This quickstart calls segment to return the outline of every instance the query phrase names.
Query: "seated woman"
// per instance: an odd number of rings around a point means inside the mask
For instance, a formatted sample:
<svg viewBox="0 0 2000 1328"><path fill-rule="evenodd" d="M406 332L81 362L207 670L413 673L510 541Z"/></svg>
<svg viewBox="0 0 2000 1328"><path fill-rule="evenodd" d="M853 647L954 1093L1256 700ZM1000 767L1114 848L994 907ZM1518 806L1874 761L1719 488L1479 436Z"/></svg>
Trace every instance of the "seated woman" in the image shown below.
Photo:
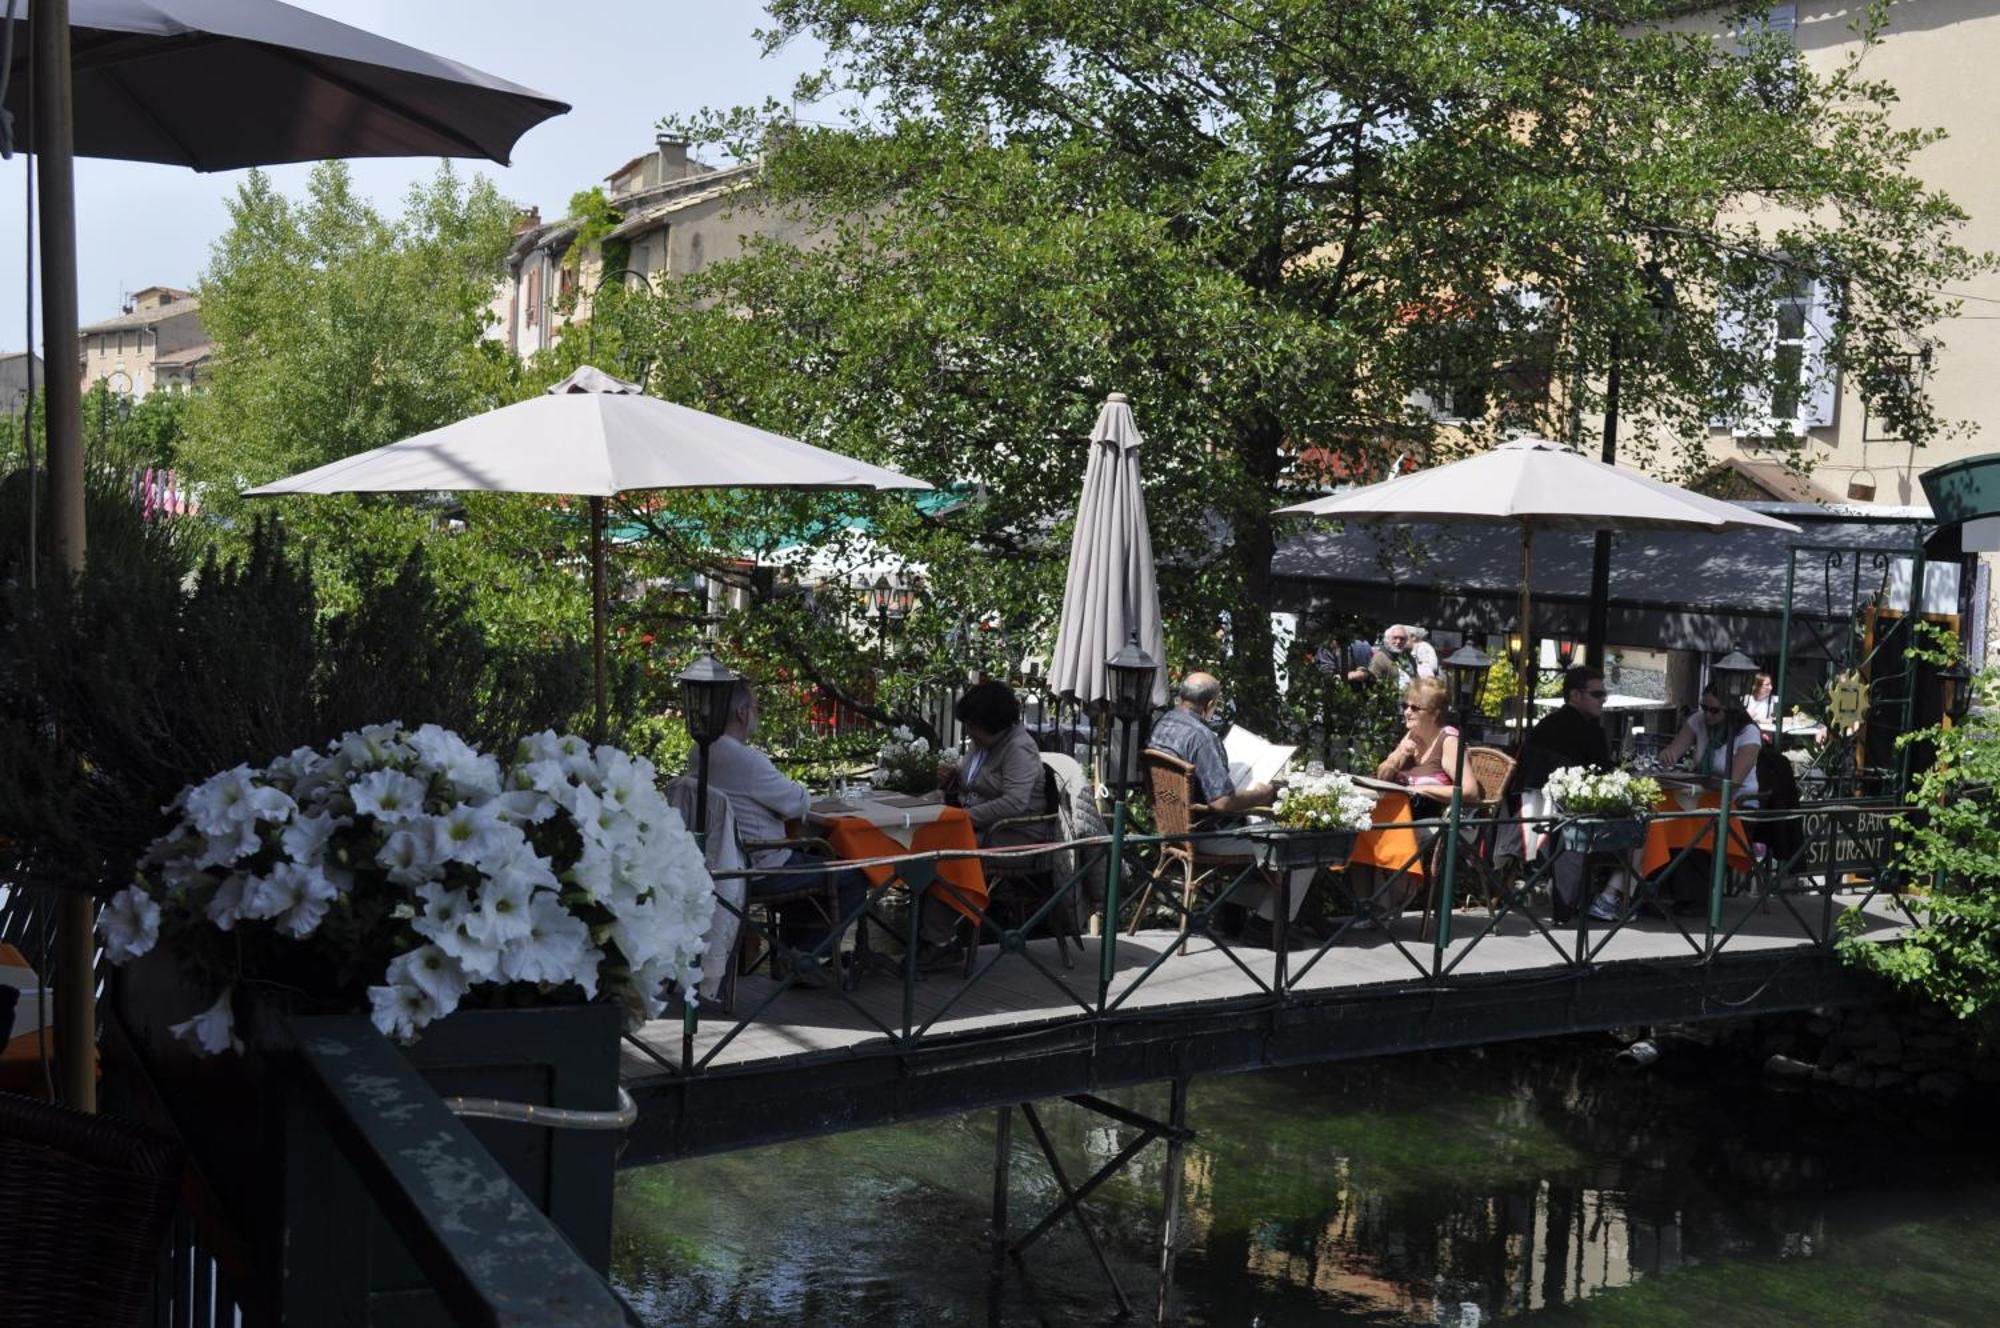
<svg viewBox="0 0 2000 1328"><path fill-rule="evenodd" d="M1376 771L1376 778L1408 786L1412 802L1450 801L1459 764L1459 731L1445 724L1448 696L1445 684L1436 678L1418 678L1406 687L1401 708L1406 734ZM1427 828L1417 830L1419 853L1409 866L1393 872L1363 864L1348 867L1349 885L1358 903L1367 902L1363 925L1383 923L1402 913L1427 885L1420 865L1428 856L1436 834ZM1438 815L1435 805L1413 805L1413 814L1420 819Z"/></svg>
<svg viewBox="0 0 2000 1328"><path fill-rule="evenodd" d="M1692 752L1694 769L1718 784L1725 776L1733 785L1737 804L1753 804L1758 794L1756 764L1764 740L1757 724L1742 706L1726 705L1719 693L1710 688L1702 693L1700 705L1660 756L1661 765L1672 769Z"/></svg>
<svg viewBox="0 0 2000 1328"><path fill-rule="evenodd" d="M1774 725L1778 722L1777 699L1774 693L1774 681L1771 673L1759 672L1754 677L1749 697L1744 701L1744 708L1750 718L1760 725Z"/></svg>
<svg viewBox="0 0 2000 1328"><path fill-rule="evenodd" d="M1448 704L1446 684L1436 678L1419 678L1406 688L1402 703L1402 714L1406 732L1401 741L1377 769L1376 778L1408 785L1414 795L1449 803L1459 766L1459 732L1444 722Z"/></svg>
<svg viewBox="0 0 2000 1328"><path fill-rule="evenodd" d="M966 809L983 848L1047 840L1052 832L1048 827L1016 826L993 832L997 823L1024 817L1047 817L1055 810L1047 801L1045 772L1034 737L1022 726L1019 702L1011 688L997 680L975 684L960 697L954 712L973 747L960 766L945 769L942 781L949 799Z"/></svg>

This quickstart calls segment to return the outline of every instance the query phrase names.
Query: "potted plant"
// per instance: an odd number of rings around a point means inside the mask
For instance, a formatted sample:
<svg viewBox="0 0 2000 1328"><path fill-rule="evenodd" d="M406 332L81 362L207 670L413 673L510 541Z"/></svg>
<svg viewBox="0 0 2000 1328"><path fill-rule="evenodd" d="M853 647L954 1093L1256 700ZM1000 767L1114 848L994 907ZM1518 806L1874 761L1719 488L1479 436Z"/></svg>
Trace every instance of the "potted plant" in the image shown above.
<svg viewBox="0 0 2000 1328"><path fill-rule="evenodd" d="M1646 820L1662 795L1659 783L1652 778L1623 771L1598 771L1581 765L1558 768L1548 778L1543 788L1558 814L1565 818L1559 831L1564 848L1578 852L1630 850L1644 843Z"/></svg>
<svg viewBox="0 0 2000 1328"><path fill-rule="evenodd" d="M1258 832L1259 860L1269 867L1332 866L1346 862L1358 834L1372 823L1376 796L1356 785L1348 774L1339 771L1310 771L1293 777L1279 792L1270 827Z"/></svg>
<svg viewBox="0 0 2000 1328"><path fill-rule="evenodd" d="M241 1230L284 1231L312 1114L295 1103L287 1014L366 1014L442 1092L579 1095L538 1104L600 1110L615 1104L618 1030L662 1013L667 983L693 998L713 907L713 884L696 843L658 789L650 762L549 731L523 741L507 765L433 724L410 730L392 722L350 732L323 749L301 748L258 767L240 765L187 788L169 806L177 821L141 858L136 880L109 900L99 923L107 959L120 967L113 1005L175 1107L183 1133L209 1142L204 1156L239 1159L216 1183ZM589 1259L606 1260L614 1135L523 1146L523 1126L474 1129L538 1201L536 1172L545 1173L546 1207ZM558 1212L563 1192L574 1198L575 1222Z"/></svg>
<svg viewBox="0 0 2000 1328"><path fill-rule="evenodd" d="M927 739L916 735L906 726L897 726L877 753L877 769L870 778L874 786L892 792L915 796L931 793L939 786L938 756Z"/></svg>

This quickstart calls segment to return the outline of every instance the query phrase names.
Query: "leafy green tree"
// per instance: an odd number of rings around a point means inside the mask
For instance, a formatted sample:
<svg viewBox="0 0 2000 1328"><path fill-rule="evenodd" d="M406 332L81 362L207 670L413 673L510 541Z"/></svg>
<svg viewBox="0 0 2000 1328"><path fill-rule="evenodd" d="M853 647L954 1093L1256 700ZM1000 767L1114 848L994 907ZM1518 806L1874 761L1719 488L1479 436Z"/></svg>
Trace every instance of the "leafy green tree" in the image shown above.
<svg viewBox="0 0 2000 1328"><path fill-rule="evenodd" d="M939 479L978 481L987 497L974 513L907 532L949 620L998 614L1016 633L1047 634L1091 418L1108 390L1130 393L1149 444L1143 458L1175 665L1220 665L1249 717L1275 717L1271 508L1327 474L1378 477L1400 456L1435 457L1515 423L1562 435L1593 407L1614 340L1626 362L1621 405L1637 436L1660 435L1696 452L1711 413L1766 369L1763 350L1718 330L1719 302L1758 316L1802 270L1830 278L1841 304L1832 360L1868 390L1868 367L1929 343L1952 302L1937 293L1984 263L1955 243L1960 209L1913 178L1910 162L1936 135L1891 124L1892 89L1865 78L1862 59L1816 74L1770 36L1750 33L1739 56L1724 27L1668 0L1617 0L1581 7L1556 0L1207 0L1167 6L1151 0L774 0L771 45L802 35L826 46L831 68L801 91L850 93L852 122L839 130L796 124L778 107L710 114L671 128L765 159L763 206L797 209L821 227L811 245L765 243L676 285L619 330L654 368L656 390ZM1411 404L1413 390L1479 401L1483 418L1451 431ZM1940 426L1922 401L1890 393L1869 404L1917 437ZM1863 55L1888 14L1879 3L1862 15ZM1655 316L1669 287L1681 317Z"/></svg>
<svg viewBox="0 0 2000 1328"><path fill-rule="evenodd" d="M347 165L330 161L314 167L304 199L287 199L261 172L251 171L230 204L231 227L217 242L199 288L204 326L217 347L205 385L189 409L182 449L190 465L212 482L213 504L228 507L238 484L255 484L403 438L513 399L515 372L502 346L485 338L494 290L502 274L513 209L483 177L466 183L446 164L429 183L413 187L400 216L388 219L355 193Z"/></svg>

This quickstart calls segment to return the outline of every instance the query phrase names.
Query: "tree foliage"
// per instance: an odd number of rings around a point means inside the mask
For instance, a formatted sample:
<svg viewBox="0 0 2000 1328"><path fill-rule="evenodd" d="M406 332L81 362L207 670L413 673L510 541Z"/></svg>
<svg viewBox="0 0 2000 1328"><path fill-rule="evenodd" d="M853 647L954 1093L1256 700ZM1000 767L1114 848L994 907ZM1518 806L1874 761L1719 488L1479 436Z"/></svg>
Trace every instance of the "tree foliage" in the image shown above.
<svg viewBox="0 0 2000 1328"><path fill-rule="evenodd" d="M1171 6L1144 0L775 0L772 45L803 35L827 47L831 68L803 92L846 91L860 108L842 129L795 125L776 107L711 114L672 128L765 159L764 204L801 210L822 228L811 245L759 244L657 299L647 327L622 322L667 393L939 479L979 481L988 500L965 520L907 532L952 620L998 614L1016 634L1047 635L1090 422L1108 390L1129 393L1145 436L1148 492L1176 667L1221 663L1252 717L1273 712L1271 508L1330 474L1380 476L1397 456L1437 456L1517 424L1564 436L1590 408L1615 339L1624 358L1623 412L1693 453L1718 405L1767 370L1764 350L1718 333L1717 301L1768 309L1791 271L1830 277L1842 314L1830 355L1868 389L1869 367L1932 342L1950 284L1982 263L1957 245L1960 210L1912 177L1912 157L1937 136L1891 123L1893 90L1867 79L1863 58L1817 73L1768 36L1732 43L1721 20L1674 19L1688 7L1649 0L1578 6L1546 0L1354 0L1211 0ZM1451 431L1409 402L1469 363L1496 409ZM1920 399L1871 401L1913 437L1939 426ZM1880 5L1863 15L1863 56L1885 18ZM1682 315L1662 324L1655 311L1668 287Z"/></svg>
<svg viewBox="0 0 2000 1328"><path fill-rule="evenodd" d="M1901 737L1898 744L1930 749L1934 759L1915 777L1904 812L1896 820L1895 872L1907 885L1920 920L1893 946L1862 938L1858 912L1843 916L1843 926L1852 929L1839 946L1846 961L1876 971L1967 1018L1986 1015L2000 1005L2000 815L1996 815L1995 789L2000 787L2000 669L1986 668L1973 679L1971 705L1966 719L1958 724L1943 723ZM1912 655L1941 667L1958 658L1958 642L1950 633L1926 625L1926 639L1913 646Z"/></svg>

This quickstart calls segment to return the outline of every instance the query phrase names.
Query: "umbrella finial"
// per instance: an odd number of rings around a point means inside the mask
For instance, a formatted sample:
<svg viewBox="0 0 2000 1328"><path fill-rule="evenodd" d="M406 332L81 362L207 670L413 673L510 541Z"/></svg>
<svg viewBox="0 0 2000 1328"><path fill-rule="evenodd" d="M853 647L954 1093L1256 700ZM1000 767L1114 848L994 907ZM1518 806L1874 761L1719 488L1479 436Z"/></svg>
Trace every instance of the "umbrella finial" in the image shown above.
<svg viewBox="0 0 2000 1328"><path fill-rule="evenodd" d="M592 366L581 366L567 377L547 390L550 395L592 393L626 395L643 395L643 389L639 384L625 381Z"/></svg>
<svg viewBox="0 0 2000 1328"><path fill-rule="evenodd" d="M1107 395L1106 400L1107 404L1114 403L1129 404L1129 398L1126 393L1118 392L1112 392Z"/></svg>

